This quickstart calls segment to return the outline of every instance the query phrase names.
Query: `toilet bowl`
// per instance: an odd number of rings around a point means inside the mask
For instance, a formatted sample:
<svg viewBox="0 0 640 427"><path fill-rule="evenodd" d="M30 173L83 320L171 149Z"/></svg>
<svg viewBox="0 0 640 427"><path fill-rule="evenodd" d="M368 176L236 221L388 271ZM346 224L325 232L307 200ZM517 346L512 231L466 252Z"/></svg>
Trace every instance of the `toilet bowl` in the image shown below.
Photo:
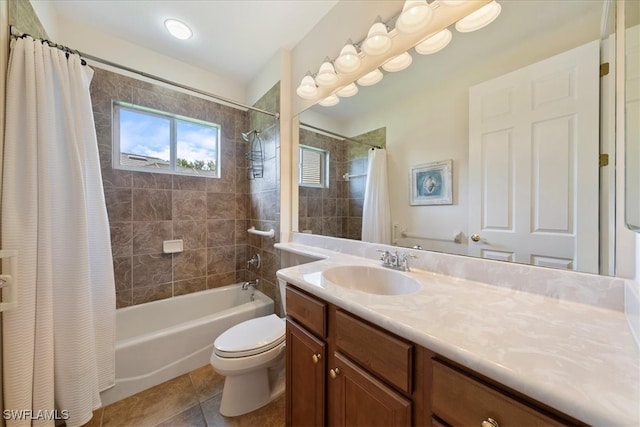
<svg viewBox="0 0 640 427"><path fill-rule="evenodd" d="M263 406L279 395L282 390L276 390L269 374L270 369L276 366L284 358L285 348L285 321L274 314L251 319L238 324L223 332L214 342L214 349L209 362L216 372L225 377L220 413L225 416L237 416L250 412Z"/></svg>

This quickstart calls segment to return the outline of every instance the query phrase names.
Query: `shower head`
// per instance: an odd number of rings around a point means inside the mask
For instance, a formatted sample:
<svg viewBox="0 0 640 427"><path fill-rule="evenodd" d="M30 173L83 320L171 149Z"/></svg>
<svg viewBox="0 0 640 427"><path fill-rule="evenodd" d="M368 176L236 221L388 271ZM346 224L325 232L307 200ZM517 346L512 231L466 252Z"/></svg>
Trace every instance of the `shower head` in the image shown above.
<svg viewBox="0 0 640 427"><path fill-rule="evenodd" d="M257 135L260 133L259 131L255 129L245 133L242 133L242 137L244 141L250 142L251 140L252 135Z"/></svg>

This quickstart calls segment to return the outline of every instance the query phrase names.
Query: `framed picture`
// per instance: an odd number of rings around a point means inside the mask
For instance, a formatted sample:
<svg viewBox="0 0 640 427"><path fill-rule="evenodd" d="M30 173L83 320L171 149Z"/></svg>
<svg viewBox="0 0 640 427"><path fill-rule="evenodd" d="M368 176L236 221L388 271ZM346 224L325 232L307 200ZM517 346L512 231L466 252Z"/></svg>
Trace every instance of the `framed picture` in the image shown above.
<svg viewBox="0 0 640 427"><path fill-rule="evenodd" d="M425 205L440 205L453 203L452 194L452 160L435 162L417 165L410 168L410 205L414 206Z"/></svg>

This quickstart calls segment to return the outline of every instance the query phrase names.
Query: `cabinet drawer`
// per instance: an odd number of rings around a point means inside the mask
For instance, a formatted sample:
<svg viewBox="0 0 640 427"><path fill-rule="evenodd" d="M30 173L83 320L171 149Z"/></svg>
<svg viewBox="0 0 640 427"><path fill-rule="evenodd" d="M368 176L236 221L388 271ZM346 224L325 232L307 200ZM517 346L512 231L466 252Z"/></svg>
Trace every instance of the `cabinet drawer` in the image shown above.
<svg viewBox="0 0 640 427"><path fill-rule="evenodd" d="M485 420L492 417L501 427L518 426L559 426L564 424L517 400L468 376L437 361L433 361L433 413L447 423L454 426L465 425L479 425Z"/></svg>
<svg viewBox="0 0 640 427"><path fill-rule="evenodd" d="M336 310L336 326L335 343L338 350L348 356L364 368L377 375L399 390L408 394L412 392L412 355L413 345L390 334L368 324L340 310Z"/></svg>
<svg viewBox="0 0 640 427"><path fill-rule="evenodd" d="M300 291L289 286L286 287L286 307L287 315L295 320L320 337L325 338L327 327L327 304Z"/></svg>

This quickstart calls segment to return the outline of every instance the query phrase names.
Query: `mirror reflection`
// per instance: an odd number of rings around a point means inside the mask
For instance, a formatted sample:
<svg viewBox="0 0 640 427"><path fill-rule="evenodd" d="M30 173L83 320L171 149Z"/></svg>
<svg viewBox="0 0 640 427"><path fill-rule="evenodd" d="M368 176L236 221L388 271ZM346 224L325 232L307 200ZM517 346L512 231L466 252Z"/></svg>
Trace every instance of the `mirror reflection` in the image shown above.
<svg viewBox="0 0 640 427"><path fill-rule="evenodd" d="M613 116L613 79L613 73L599 80L600 61L613 64L613 2L586 0L545 1L502 1L502 14L489 26L472 33L453 32L452 42L443 50L431 55L419 55L412 49L413 64L401 72L387 73L378 84L361 88L356 96L340 99L340 103L331 107L314 106L301 114L299 145L324 150L328 157L328 178L317 186L299 186L299 231L361 240L368 160L372 145L386 150L390 217L388 243L401 246L603 274L612 274L613 232L599 223L608 224L613 214L613 168L599 168L599 152L609 152L614 140L613 127L607 125ZM450 185L451 199L441 192Z"/></svg>
<svg viewBox="0 0 640 427"><path fill-rule="evenodd" d="M640 69L638 65L640 61L640 2L625 2L625 101L625 133L626 145L625 150L626 170L626 222L630 229L640 233L640 120L637 119L640 115Z"/></svg>

